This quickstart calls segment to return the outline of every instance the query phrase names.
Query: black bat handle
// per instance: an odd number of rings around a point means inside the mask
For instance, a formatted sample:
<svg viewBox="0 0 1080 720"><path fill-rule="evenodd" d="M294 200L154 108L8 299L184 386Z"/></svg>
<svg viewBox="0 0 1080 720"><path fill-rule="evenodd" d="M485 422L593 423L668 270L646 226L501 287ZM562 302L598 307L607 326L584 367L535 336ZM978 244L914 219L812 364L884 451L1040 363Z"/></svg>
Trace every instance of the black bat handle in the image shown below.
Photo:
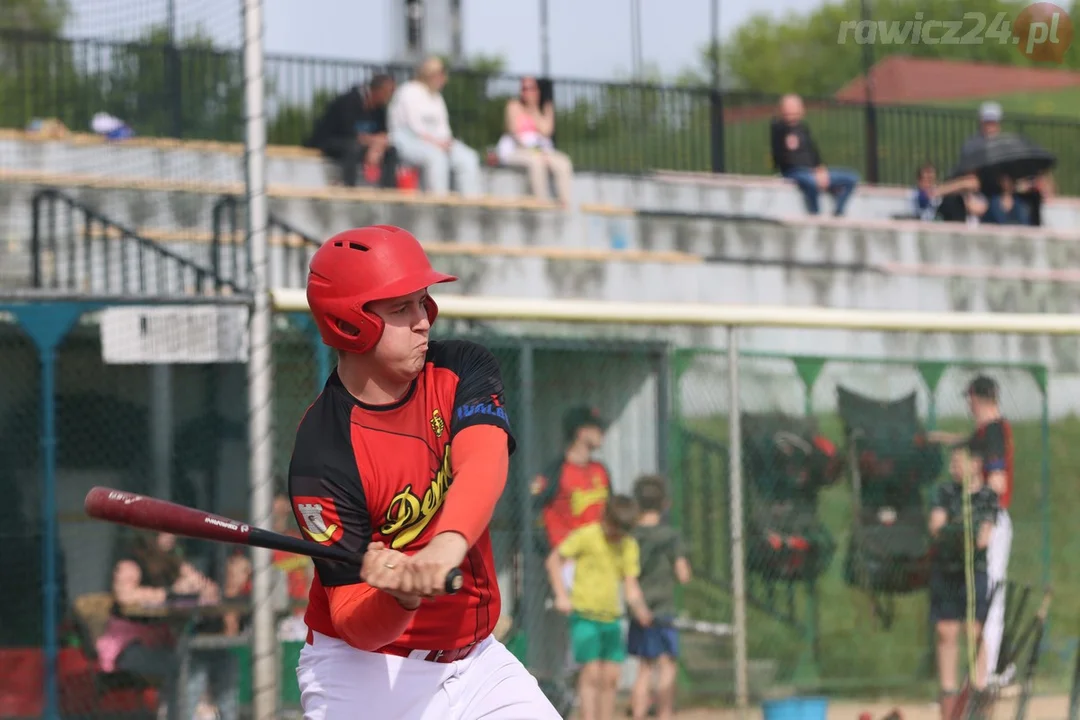
<svg viewBox="0 0 1080 720"><path fill-rule="evenodd" d="M464 579L462 571L457 568L453 568L448 574L445 583L444 591L448 594L454 594L462 588L464 583Z"/></svg>

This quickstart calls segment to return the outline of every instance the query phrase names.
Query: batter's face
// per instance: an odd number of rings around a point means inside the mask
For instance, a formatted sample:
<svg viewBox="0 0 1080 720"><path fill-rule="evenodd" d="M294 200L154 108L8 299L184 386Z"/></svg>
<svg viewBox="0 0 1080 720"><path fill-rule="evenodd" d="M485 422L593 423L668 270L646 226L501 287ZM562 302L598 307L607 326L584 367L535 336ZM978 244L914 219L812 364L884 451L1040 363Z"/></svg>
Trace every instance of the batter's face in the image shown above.
<svg viewBox="0 0 1080 720"><path fill-rule="evenodd" d="M156 543L159 550L163 552L171 552L176 546L176 536L168 533L158 533L156 540Z"/></svg>
<svg viewBox="0 0 1080 720"><path fill-rule="evenodd" d="M426 304L429 292L425 289L406 296L385 300L376 301L370 304L369 311L383 319L384 327L382 335L372 352L373 358L390 375L410 381L422 370L427 353L430 327Z"/></svg>

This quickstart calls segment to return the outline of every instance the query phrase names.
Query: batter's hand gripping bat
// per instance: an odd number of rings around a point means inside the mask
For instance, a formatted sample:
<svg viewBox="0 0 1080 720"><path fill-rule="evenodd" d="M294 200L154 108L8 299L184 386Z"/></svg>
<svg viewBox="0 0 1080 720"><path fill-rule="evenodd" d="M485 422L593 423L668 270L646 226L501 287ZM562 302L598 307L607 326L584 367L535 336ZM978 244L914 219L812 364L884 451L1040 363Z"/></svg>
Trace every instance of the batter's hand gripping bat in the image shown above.
<svg viewBox="0 0 1080 720"><path fill-rule="evenodd" d="M360 567L364 553L352 553L334 546L327 546L248 525L228 518L163 500L105 487L93 487L87 495L83 504L87 515L97 519L152 531L163 532L191 538L271 549ZM455 568L447 574L444 590L447 594L455 594L464 585L461 569Z"/></svg>

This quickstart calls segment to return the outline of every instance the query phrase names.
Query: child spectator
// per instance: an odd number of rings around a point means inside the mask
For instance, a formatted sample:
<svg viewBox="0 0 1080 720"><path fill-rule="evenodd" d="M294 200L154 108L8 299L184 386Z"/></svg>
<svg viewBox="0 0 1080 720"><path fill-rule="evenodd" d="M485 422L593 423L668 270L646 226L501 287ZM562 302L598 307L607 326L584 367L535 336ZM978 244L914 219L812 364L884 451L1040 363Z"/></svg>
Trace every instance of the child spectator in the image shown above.
<svg viewBox="0 0 1080 720"><path fill-rule="evenodd" d="M982 458L966 447L954 448L950 461L950 479L941 483L935 488L929 525L933 548L930 582L930 610L937 637L937 661L941 691L940 707L943 720L951 720L956 708L958 684L957 668L961 630L968 618L969 602L973 607L976 639L980 633L989 609L989 591L986 570L986 553L998 508L997 495L981 481ZM965 568L965 527L963 509L965 491L970 495L971 517L969 540L973 548L973 604L968 595L968 579ZM971 669L974 678L984 678L985 655L981 647L976 667Z"/></svg>
<svg viewBox="0 0 1080 720"><path fill-rule="evenodd" d="M578 684L582 720L613 720L620 667L626 656L620 620L622 613L619 598L620 583L624 589L626 602L641 626L651 625L651 619L638 583L639 567L639 548L631 534L637 521L638 509L634 499L617 494L608 500L602 519L573 530L549 555L546 564L557 611L570 616L570 636L574 659L581 667ZM572 590L568 596L562 573L563 563L568 560L575 562Z"/></svg>
<svg viewBox="0 0 1080 720"><path fill-rule="evenodd" d="M648 717L653 702L652 683L656 681L655 705L656 715L660 720L670 720L673 716L674 696L677 676L678 632L673 623L676 612L673 579L683 585L690 581L691 573L679 533L661 519L669 507L664 479L653 474L638 478L634 488L634 497L641 513L633 535L639 547L641 571L640 582L644 601L653 619L651 626L645 626L631 618L628 636L628 653L639 659L639 666L631 697L632 718L642 720Z"/></svg>
<svg viewBox="0 0 1080 720"><path fill-rule="evenodd" d="M938 208L941 202L941 198L936 189L937 181L936 167L930 163L925 163L918 169L916 187L913 194L913 208L915 216L920 220L931 221L936 219Z"/></svg>

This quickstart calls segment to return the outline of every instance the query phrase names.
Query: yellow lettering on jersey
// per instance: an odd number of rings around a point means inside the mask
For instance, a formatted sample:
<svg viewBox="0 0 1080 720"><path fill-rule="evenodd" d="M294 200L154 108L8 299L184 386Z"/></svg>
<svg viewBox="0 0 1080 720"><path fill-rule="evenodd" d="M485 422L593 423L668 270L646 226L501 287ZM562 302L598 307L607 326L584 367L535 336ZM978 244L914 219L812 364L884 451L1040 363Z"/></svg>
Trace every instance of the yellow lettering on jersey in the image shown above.
<svg viewBox="0 0 1080 720"><path fill-rule="evenodd" d="M570 498L571 513L575 516L579 516L592 506L606 502L609 492L607 488L602 486L586 490L578 489L572 491Z"/></svg>
<svg viewBox="0 0 1080 720"><path fill-rule="evenodd" d="M385 522L380 528L380 534L391 538L390 546L395 549L402 549L422 534L444 502L446 493L452 482L450 459L450 446L446 445L443 460L435 476L421 496L414 494L411 483L391 499L385 518Z"/></svg>

